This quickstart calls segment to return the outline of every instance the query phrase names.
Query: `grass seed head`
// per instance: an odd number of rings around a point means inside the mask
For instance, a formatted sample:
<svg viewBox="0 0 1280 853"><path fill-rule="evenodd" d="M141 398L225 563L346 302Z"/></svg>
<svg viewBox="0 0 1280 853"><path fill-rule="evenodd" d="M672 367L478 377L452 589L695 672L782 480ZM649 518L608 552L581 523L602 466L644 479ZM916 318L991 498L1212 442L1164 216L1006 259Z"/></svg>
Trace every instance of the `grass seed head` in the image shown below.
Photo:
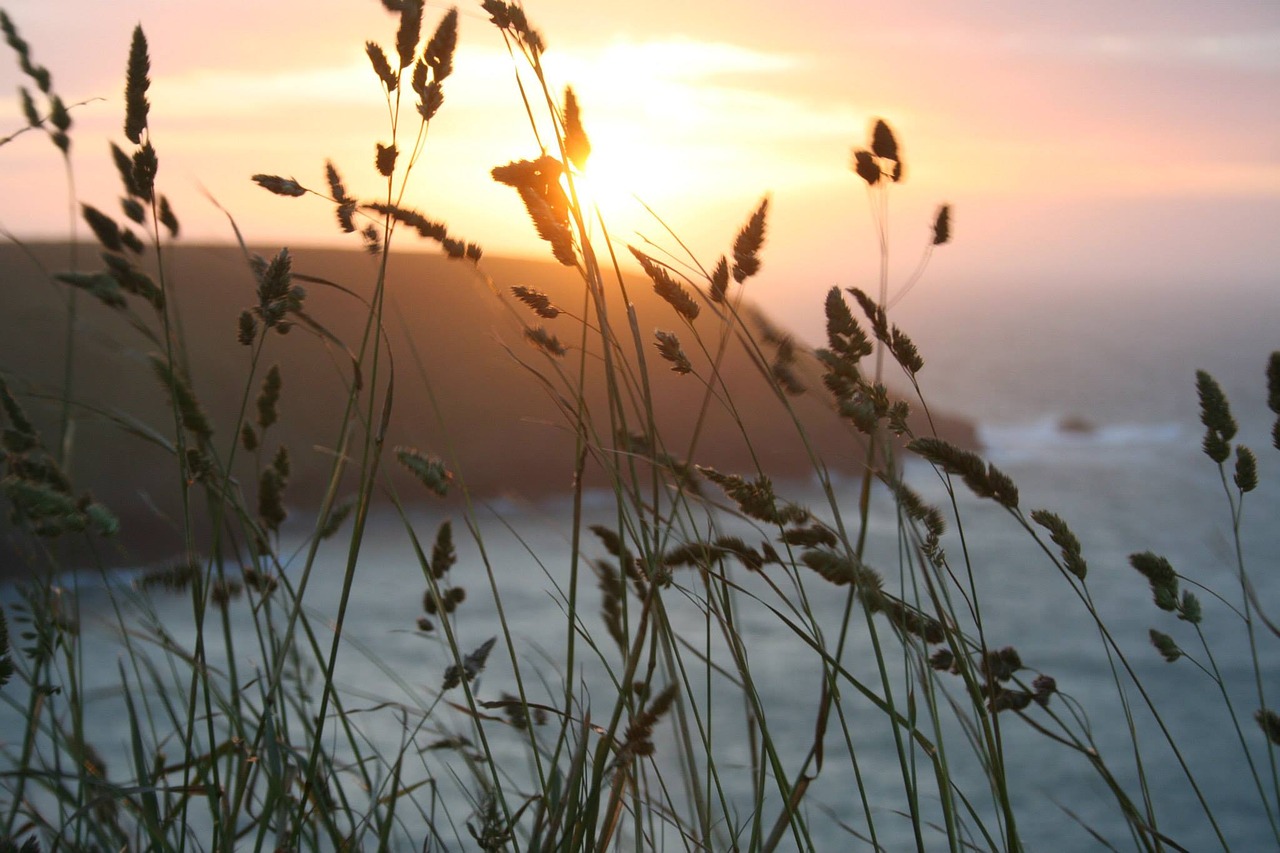
<svg viewBox="0 0 1280 853"><path fill-rule="evenodd" d="M430 121L443 105L444 99L442 87L438 81L433 80L425 86L421 93L417 109L423 121Z"/></svg>
<svg viewBox="0 0 1280 853"><path fill-rule="evenodd" d="M1129 559L1133 568L1146 577L1152 590L1155 603L1162 610L1175 611L1178 607L1178 581L1177 574L1167 559L1148 551L1129 555Z"/></svg>
<svg viewBox="0 0 1280 853"><path fill-rule="evenodd" d="M887 620L904 634L916 636L928 644L937 644L943 642L946 636L943 624L933 617L899 599L884 595L880 597L883 603L882 612Z"/></svg>
<svg viewBox="0 0 1280 853"><path fill-rule="evenodd" d="M802 507L792 503L778 500L769 477L763 473L751 481L737 475L724 474L708 466L696 466L697 470L723 490L727 496L737 504L740 511L754 519L777 525L800 524L807 522L811 517L810 513Z"/></svg>
<svg viewBox="0 0 1280 853"><path fill-rule="evenodd" d="M815 522L806 526L786 529L779 537L779 541L792 546L802 548L815 548L821 546L833 548L838 544L838 539L834 532L824 525Z"/></svg>
<svg viewBox="0 0 1280 853"><path fill-rule="evenodd" d="M344 233L352 233L356 230L354 222L354 215L357 203L355 199L348 196L343 182L332 161L326 161L326 179L330 188L330 193L337 206L336 214L340 227Z"/></svg>
<svg viewBox="0 0 1280 853"><path fill-rule="evenodd" d="M395 166L399 152L395 145L384 145L379 142L376 146L375 166L380 175L386 177L390 177L394 172Z"/></svg>
<svg viewBox="0 0 1280 853"><path fill-rule="evenodd" d="M126 114L124 128L126 139L135 144L141 144L143 131L147 129L149 105L146 96L150 83L149 77L150 63L146 38L141 25L137 25L133 32L128 62L125 94Z"/></svg>
<svg viewBox="0 0 1280 853"><path fill-rule="evenodd" d="M709 297L716 303L724 303L726 295L729 276L729 266L726 258L721 256L710 277Z"/></svg>
<svg viewBox="0 0 1280 853"><path fill-rule="evenodd" d="M282 388L282 379L278 365L272 365L264 379L256 402L258 414L257 423L260 429L265 431L278 421L278 405Z"/></svg>
<svg viewBox="0 0 1280 853"><path fill-rule="evenodd" d="M421 29L424 0L402 0L399 4L400 22L397 34L397 50L399 61L399 68L403 69L412 63L421 34Z"/></svg>
<svg viewBox="0 0 1280 853"><path fill-rule="evenodd" d="M453 57L456 49L458 28L458 10L453 6L444 16L423 52L423 62L431 69L433 80L439 84L451 74Z"/></svg>
<svg viewBox="0 0 1280 853"><path fill-rule="evenodd" d="M832 352L847 357L855 363L872 351L872 346L851 313L838 287L832 287L828 292L824 305L828 343Z"/></svg>
<svg viewBox="0 0 1280 853"><path fill-rule="evenodd" d="M689 321L695 320L700 312L700 306L670 274L665 268L634 247L629 247L631 252L653 283L655 292L684 318Z"/></svg>
<svg viewBox="0 0 1280 853"><path fill-rule="evenodd" d="M286 484L286 480L275 467L269 467L263 470L259 478L258 515L267 530L277 532L288 516L283 501L283 494Z"/></svg>
<svg viewBox="0 0 1280 853"><path fill-rule="evenodd" d="M56 280L84 290L108 307L115 309L123 309L128 306L125 294L118 282L113 276L107 273L59 273L55 275Z"/></svg>
<svg viewBox="0 0 1280 853"><path fill-rule="evenodd" d="M1236 461L1234 475L1234 482L1242 493L1249 492L1255 489L1258 484L1257 461L1255 456L1249 448L1242 445L1236 445Z"/></svg>
<svg viewBox="0 0 1280 853"><path fill-rule="evenodd" d="M943 204L938 209L936 213L933 228L933 234L932 245L936 246L945 244L949 242L951 235L951 205L947 204Z"/></svg>
<svg viewBox="0 0 1280 853"><path fill-rule="evenodd" d="M161 224L164 225L172 238L178 238L180 231L180 226L175 214L167 197L162 195L159 200L159 205L158 218Z"/></svg>
<svg viewBox="0 0 1280 853"><path fill-rule="evenodd" d="M648 756L653 754L655 749L652 739L653 728L669 710L678 694L678 687L672 683L655 696L645 709L633 717L624 735L624 739L619 751L619 758L624 759L635 756Z"/></svg>
<svg viewBox="0 0 1280 853"><path fill-rule="evenodd" d="M670 363L672 372L682 375L693 372L693 366L682 349L678 337L673 333L656 330L655 335L656 341L655 346L663 359Z"/></svg>
<svg viewBox="0 0 1280 853"><path fill-rule="evenodd" d="M41 446L39 436L24 410L12 394L6 382L0 377L0 401L11 425L11 430L6 430L5 447L11 452L17 452L10 442L8 434L10 431L22 437L24 448Z"/></svg>
<svg viewBox="0 0 1280 853"><path fill-rule="evenodd" d="M446 519L439 527L433 546L430 564L431 571L434 578L441 579L456 564L457 556L453 541L451 521Z"/></svg>
<svg viewBox="0 0 1280 853"><path fill-rule="evenodd" d="M951 650L946 648L941 648L934 651L929 658L929 665L933 670L943 672L948 671L952 671L955 663L955 657Z"/></svg>
<svg viewBox="0 0 1280 853"><path fill-rule="evenodd" d="M400 446L394 449L398 461L432 492L441 497L445 497L453 477L439 458L424 453L414 448Z"/></svg>
<svg viewBox="0 0 1280 853"><path fill-rule="evenodd" d="M848 288L848 292L853 295L870 323L874 334L877 339L887 344L891 341L886 312L883 307L865 292L859 288Z"/></svg>
<svg viewBox="0 0 1280 853"><path fill-rule="evenodd" d="M137 234L126 227L122 227L120 231L120 240L124 247L137 256L142 256L145 252L145 246Z"/></svg>
<svg viewBox="0 0 1280 853"><path fill-rule="evenodd" d="M245 586L263 596L267 596L273 593L279 586L279 581L274 575L265 574L252 566L247 565L242 567L242 577Z"/></svg>
<svg viewBox="0 0 1280 853"><path fill-rule="evenodd" d="M248 310L243 310L239 316L238 321L237 340L241 345L248 346L252 344L256 338L257 326L256 320L252 312Z"/></svg>
<svg viewBox="0 0 1280 853"><path fill-rule="evenodd" d="M48 121L55 129L50 135L51 140L58 149L65 154L69 152L70 146L70 138L67 133L72 124L71 115L61 97L52 93L49 97L50 112Z"/></svg>
<svg viewBox="0 0 1280 853"><path fill-rule="evenodd" d="M1274 744L1280 745L1280 715L1273 711L1266 709L1261 709L1255 712L1255 719L1258 724L1268 739Z"/></svg>
<svg viewBox="0 0 1280 853"><path fill-rule="evenodd" d="M759 252L764 243L768 201L765 197L735 240L733 248L733 279L740 284L750 277L758 273L760 268Z"/></svg>
<svg viewBox="0 0 1280 853"><path fill-rule="evenodd" d="M1277 419L1272 429L1273 445L1276 449L1280 449L1280 351L1271 353L1267 367L1268 406L1271 411L1277 414Z"/></svg>
<svg viewBox="0 0 1280 853"><path fill-rule="evenodd" d="M107 250L118 252L123 250L120 227L112 218L91 205L82 203L81 208L82 217L89 226L101 245Z"/></svg>
<svg viewBox="0 0 1280 853"><path fill-rule="evenodd" d="M145 210L140 202L136 198L128 197L121 198L121 207L122 211L128 219L138 224L143 224L145 220Z"/></svg>
<svg viewBox="0 0 1280 853"><path fill-rule="evenodd" d="M125 292L146 299L158 313L163 310L165 303L164 292L152 279L131 263L127 257L117 253L105 251L99 255L108 268L108 273Z"/></svg>
<svg viewBox="0 0 1280 853"><path fill-rule="evenodd" d="M43 119L40 114L30 93L25 87L20 87L19 92L22 109L25 119L29 127L38 128L43 126Z"/></svg>
<svg viewBox="0 0 1280 853"><path fill-rule="evenodd" d="M563 357L567 352L567 348L560 342L556 336L541 326L526 328L524 333L526 338L535 346L549 355L556 357Z"/></svg>
<svg viewBox="0 0 1280 853"><path fill-rule="evenodd" d="M871 149L874 155L883 159L895 161L899 159L898 145L895 136L886 122L882 119L877 119L873 127Z"/></svg>
<svg viewBox="0 0 1280 853"><path fill-rule="evenodd" d="M907 448L953 476L959 476L976 496L993 500L1009 509L1017 508L1019 497L1017 487L1009 477L993 465L986 464L976 453L959 448L944 440L931 437L919 437L908 443Z"/></svg>
<svg viewBox="0 0 1280 853"><path fill-rule="evenodd" d="M890 332L889 345L890 353L903 369L913 377L923 368L924 362L912 340L899 327L893 325Z"/></svg>
<svg viewBox="0 0 1280 853"><path fill-rule="evenodd" d="M136 182L133 171L133 159L113 142L111 148L112 157L127 196L131 199L141 198L141 192ZM129 213L129 218L139 224L143 224L145 215L141 206L136 205L136 215Z"/></svg>
<svg viewBox="0 0 1280 853"><path fill-rule="evenodd" d="M193 558L188 559L172 562L146 572L137 578L134 583L137 588L142 589L160 588L170 592L179 592L187 589L202 572L201 562Z"/></svg>
<svg viewBox="0 0 1280 853"><path fill-rule="evenodd" d="M461 684L464 680L470 682L483 671L490 653L496 642L496 638L490 638L466 656L463 660L461 666L456 664L449 666L446 670L441 690L448 690Z"/></svg>
<svg viewBox="0 0 1280 853"><path fill-rule="evenodd" d="M1155 629L1149 629L1149 635L1151 643L1164 658L1166 662L1171 663L1176 661L1184 654L1171 636Z"/></svg>
<svg viewBox="0 0 1280 853"><path fill-rule="evenodd" d="M1202 620L1202 611L1198 598L1188 590L1184 590L1181 598L1177 606L1178 618L1193 624L1199 624Z"/></svg>
<svg viewBox="0 0 1280 853"><path fill-rule="evenodd" d="M255 311L266 327L282 333L289 329L288 314L301 309L305 293L303 289L292 284L292 257L285 247L268 262L257 256L252 259L251 264L258 282L257 294L259 303Z"/></svg>
<svg viewBox="0 0 1280 853"><path fill-rule="evenodd" d="M398 83L398 76L392 70L389 62L382 48L374 42L370 41L366 43L366 51L374 71L388 92L392 92L396 90Z"/></svg>
<svg viewBox="0 0 1280 853"><path fill-rule="evenodd" d="M239 597L243 592L243 586L234 580L220 579L215 579L210 586L209 593L210 601L222 610L226 610L232 600Z"/></svg>
<svg viewBox="0 0 1280 853"><path fill-rule="evenodd" d="M333 508L325 522L318 532L318 539L325 540L331 538L339 531L355 507L355 499L349 497Z"/></svg>
<svg viewBox="0 0 1280 853"><path fill-rule="evenodd" d="M523 8L517 3L508 3L503 0L483 0L482 9L489 14L492 23L513 35L536 57L545 50L545 44L540 34L530 26Z"/></svg>
<svg viewBox="0 0 1280 853"><path fill-rule="evenodd" d="M1280 414L1280 351L1270 353L1267 366L1268 407L1273 413Z"/></svg>
<svg viewBox="0 0 1280 853"><path fill-rule="evenodd" d="M206 441L212 436L212 428L185 376L160 354L153 353L149 358L154 372L168 391L172 401L178 411L182 426L194 435Z"/></svg>
<svg viewBox="0 0 1280 853"><path fill-rule="evenodd" d="M595 524L588 528L594 533L609 553L615 557L625 560L631 559L630 553L617 532L603 525Z"/></svg>
<svg viewBox="0 0 1280 853"><path fill-rule="evenodd" d="M853 151L851 166L852 170L870 186L874 186L879 182L881 175L881 169L872 152L860 149Z"/></svg>
<svg viewBox="0 0 1280 853"><path fill-rule="evenodd" d="M580 109L575 95L571 87L566 87L563 113L565 150L568 158L579 170L584 169L591 152L591 145L582 125Z"/></svg>
<svg viewBox="0 0 1280 853"><path fill-rule="evenodd" d="M561 313L560 309L553 305L546 294L538 290L520 285L511 287L511 292L523 303L533 310L538 316L547 319L554 319Z"/></svg>
<svg viewBox="0 0 1280 853"><path fill-rule="evenodd" d="M551 246L553 257L561 264L567 266L577 266L577 259L572 233L568 225L567 212L562 216L557 205L549 202L548 197L529 186L519 186L518 192L522 200L539 236ZM560 198L564 194L560 192L551 194L555 198Z"/></svg>
<svg viewBox="0 0 1280 853"><path fill-rule="evenodd" d="M760 571L763 567L766 558L763 554L745 543L741 538L732 536L719 536L714 541L714 546L726 555L735 556L748 571Z"/></svg>
<svg viewBox="0 0 1280 853"><path fill-rule="evenodd" d="M788 395L797 396L804 394L807 390L807 386L799 379L790 364L780 361L775 361L770 367L771 376Z"/></svg>
<svg viewBox="0 0 1280 853"><path fill-rule="evenodd" d="M852 585L862 593L868 593L872 599L878 594L882 586L882 581L878 573L868 567L855 557L842 554L830 549L816 548L804 551L801 555L801 562L828 581L838 586Z"/></svg>
<svg viewBox="0 0 1280 853"><path fill-rule="evenodd" d="M1033 510L1030 515L1032 521L1049 531L1051 539L1061 550L1064 566L1074 575L1082 580L1087 576L1087 566L1082 556L1079 540L1060 516L1047 510Z"/></svg>
<svg viewBox="0 0 1280 853"><path fill-rule="evenodd" d="M1050 696L1057 692L1056 680L1052 677L1047 675L1041 674L1034 679L1032 683L1035 701L1043 707L1047 706L1049 701Z"/></svg>
<svg viewBox="0 0 1280 853"><path fill-rule="evenodd" d="M1231 414L1228 401L1220 386L1207 372L1200 370L1196 372L1196 383L1201 413L1201 420L1206 429L1206 433L1203 443L1204 452L1215 462L1219 464L1225 462L1230 453L1230 442L1237 432L1237 425Z"/></svg>
<svg viewBox="0 0 1280 853"><path fill-rule="evenodd" d="M624 626L625 601L627 588L623 575L610 560L591 560L590 564L597 577L597 585L601 593L601 617L607 632L624 657L629 647Z"/></svg>
<svg viewBox="0 0 1280 853"><path fill-rule="evenodd" d="M1007 681L1013 678L1017 671L1023 668L1022 659L1014 647L1005 647L994 651L987 651L983 656L983 673L989 682Z"/></svg>
<svg viewBox="0 0 1280 853"><path fill-rule="evenodd" d="M291 471L290 461L288 451L286 445L281 445L278 449L272 461L272 467L284 481L289 478Z"/></svg>
<svg viewBox="0 0 1280 853"><path fill-rule="evenodd" d="M295 179L266 174L255 174L250 178L256 183L274 194L289 197L300 197L306 194L306 189L299 184Z"/></svg>
<svg viewBox="0 0 1280 853"><path fill-rule="evenodd" d="M911 519L923 525L928 536L935 540L941 537L946 528L945 518L939 509L926 503L917 493L904 483L895 479L888 483L896 498L899 508Z"/></svg>
<svg viewBox="0 0 1280 853"><path fill-rule="evenodd" d="M158 159L154 149L150 142L146 142L135 152L132 158L132 165L133 181L137 189L139 198L143 201L150 203L153 199L155 178L158 171Z"/></svg>

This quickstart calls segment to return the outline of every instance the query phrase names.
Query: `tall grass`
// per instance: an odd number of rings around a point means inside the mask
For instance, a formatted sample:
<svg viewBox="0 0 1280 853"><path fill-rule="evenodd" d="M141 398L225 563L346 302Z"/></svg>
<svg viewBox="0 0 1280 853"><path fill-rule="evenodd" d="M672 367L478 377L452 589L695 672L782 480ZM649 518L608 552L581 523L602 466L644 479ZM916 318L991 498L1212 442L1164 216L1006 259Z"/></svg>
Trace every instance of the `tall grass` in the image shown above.
<svg viewBox="0 0 1280 853"><path fill-rule="evenodd" d="M770 204L762 200L718 260L699 259L655 216L663 242L626 246L579 191L590 157L588 109L544 70L544 42L520 6L489 0L481 5L510 53L531 139L491 176L510 188L555 260L581 281L580 302L567 306L526 285L504 291L486 272L481 249L406 204L452 69L459 13L450 9L425 36L422 0L383 3L396 22L393 47L366 45L390 122L370 143L385 187L376 199L351 197L333 162L319 188L264 171L253 180L288 203L332 204L338 225L379 259L371 282L339 282L297 270L288 249L257 257L231 223L254 285L235 332L246 366L235 412L205 412L167 259L179 220L157 184L163 141L146 103L151 61L141 26L128 50L124 147L112 146L125 222L86 203L80 212L99 244L102 271L58 273L61 285L122 315L147 348L171 421L147 430L119 416L121 449L145 439L170 458L186 557L122 585L103 572L121 656L106 700L90 685L77 582L63 544L85 538L92 554L120 525L73 468L76 336L55 354L65 365L52 441L33 412L42 397L5 378L5 487L13 526L30 534L34 560L0 624L0 696L7 705L0 849L472 849L1005 849L1049 845L1023 817L1025 769L1013 744L1039 735L1100 781L1127 835L1081 820L1097 840L1149 850L1188 849L1165 829L1150 777L1153 751L1172 753L1211 838L1230 846L1223 823L1133 661L1151 650L1126 648L1103 620L1080 541L1058 513L1024 507L1013 479L972 451L937 437L919 380L925 361L890 312L950 236L951 208L938 208L917 273L898 286L889 278L888 211L905 166L893 129L877 120L849 164L870 201L882 262L877 293L834 288L825 296L826 346L812 350L754 319L744 294L762 264ZM398 388L421 382L445 424L448 401L435 402L432 377L446 365L393 363L388 342L403 326L388 308L389 256L413 235L435 243L521 324L530 348L508 353L555 402L573 439L565 566L546 565L546 621L556 625L533 652L508 609L514 593L489 545L500 529L451 459L455 433L431 450L385 446ZM1278 632L1252 587L1241 541L1244 501L1258 483L1258 458L1240 443L1225 395L1205 373L1197 377L1208 456L1218 468L1230 514L1239 583L1213 615L1237 620L1252 663L1250 707L1243 707L1203 629L1202 587L1153 553L1132 556L1162 615L1150 638L1165 660L1190 662L1189 696L1221 700L1227 749L1278 843L1280 717L1270 709L1264 646ZM1089 616L1122 713L1100 720L1004 638L989 631L983 580L968 545L961 490L1000 507L1062 577L1061 602ZM352 591L370 575L369 528L380 499L401 520L420 568L418 635L428 639L430 684L384 661L348 629ZM328 404L330 465L325 487L311 497L291 493L292 452L275 438L288 378L273 364L277 348L321 345L337 353L342 392ZM808 453L821 502L793 502L772 479L742 413L765 398ZM822 394L861 462L854 486L831 474L793 400ZM27 121L66 152L71 118L8 15L3 28L24 72L49 101L48 119L24 91ZM739 427L751 465L731 472L702 465L708 418L718 411ZM309 309L307 289L335 290L362 315L360 333L346 342ZM653 378L669 369L700 392L678 442ZM944 505L931 506L904 477L904 453L925 459L939 482ZM628 290L651 286L669 309L661 329L644 332ZM744 400L721 371L735 350L754 364L763 393ZM316 610L317 573L334 552L342 569L332 609ZM292 506L311 498L311 530L297 542L281 530ZM444 519L425 530L413 522L420 501L451 495ZM344 686L352 664L380 671L385 695ZM170 624L157 596L186 595L190 622ZM1280 353L1268 363L1269 408L1280 415ZM1119 727L1124 750L1101 750L1100 726ZM478 564L459 577L459 539ZM126 744L109 762L94 740ZM394 465L425 492L405 495ZM594 477L604 483L605 505L588 492Z"/></svg>

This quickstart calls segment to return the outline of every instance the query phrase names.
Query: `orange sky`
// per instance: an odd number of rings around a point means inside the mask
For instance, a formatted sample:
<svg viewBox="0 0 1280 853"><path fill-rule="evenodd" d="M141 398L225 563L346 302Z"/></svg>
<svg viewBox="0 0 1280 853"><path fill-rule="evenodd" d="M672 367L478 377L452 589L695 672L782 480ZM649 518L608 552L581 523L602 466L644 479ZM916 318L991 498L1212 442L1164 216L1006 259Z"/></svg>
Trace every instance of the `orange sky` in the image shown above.
<svg viewBox="0 0 1280 853"><path fill-rule="evenodd" d="M903 142L909 173L894 202L895 255L905 274L927 237L929 215L939 200L955 204L956 243L935 258L931 279L968 282L1168 275L1257 277L1280 264L1280 5L1176 2L1079 2L1052 9L1022 2L885 4L827 0L782 5L761 0L590 4L539 0L526 8L550 46L547 64L556 81L575 85L607 185L638 191L709 263L724 250L761 195L771 194L773 218L758 295L786 307L783 297L866 280L876 264L865 193L847 167L850 146L862 143L873 116L887 117ZM201 195L204 187L232 212L250 241L295 244L340 240L329 206L316 199L285 200L269 196L248 182L254 172L278 173L322 189L324 160L332 157L352 191L377 192L372 147L387 138L387 111L362 47L367 38L392 46L396 21L374 0L178 3L161 0L22 0L5 6L66 100L103 98L74 111L77 195L107 210L118 193L106 142L122 140L120 95L130 30L140 20L152 42L152 137L161 158L160 185L173 201L189 239L230 240L225 220ZM495 254L544 253L514 193L489 181L490 167L536 153L503 43L476 4L464 6L456 68L407 201ZM65 186L56 153L46 140L29 133L0 150L0 226L23 237L66 235ZM615 236L662 236L658 225L612 197ZM0 136L22 125L15 96L0 105ZM0 65L0 92L14 92L21 79L10 54ZM432 29L444 7L430 6L425 28Z"/></svg>

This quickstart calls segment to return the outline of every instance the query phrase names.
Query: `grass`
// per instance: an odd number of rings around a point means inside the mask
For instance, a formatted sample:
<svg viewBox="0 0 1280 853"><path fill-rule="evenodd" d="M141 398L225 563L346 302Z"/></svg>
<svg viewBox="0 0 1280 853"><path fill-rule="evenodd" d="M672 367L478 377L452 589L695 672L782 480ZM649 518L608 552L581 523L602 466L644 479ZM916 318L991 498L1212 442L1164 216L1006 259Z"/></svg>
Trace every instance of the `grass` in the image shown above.
<svg viewBox="0 0 1280 853"><path fill-rule="evenodd" d="M288 249L257 257L234 228L255 290L225 343L246 365L230 411L207 410L169 258L180 222L155 181L161 156L146 97L151 69L141 26L128 52L124 146L113 147L124 221L88 204L73 208L98 241L102 270L83 272L74 253L56 279L67 295L67 336L42 358L61 360L61 387L44 397L5 377L5 489L14 528L29 534L31 566L0 626L0 694L12 724L1 742L0 849L513 849L1019 849L1046 844L1025 814L1028 738L1096 778L1116 821L1078 820L1097 841L1149 850L1190 849L1167 829L1152 776L1166 752L1183 774L1206 838L1230 847L1232 834L1135 661L1152 652L1118 640L1077 536L1056 512L1024 507L1014 480L973 451L936 436L919 381L924 359L889 312L950 237L950 207L938 208L918 271L896 289L888 276L887 213L903 164L892 128L878 120L850 163L868 195L882 250L877 293L834 288L825 296L826 346L811 350L754 318L743 293L760 268L770 205L762 200L719 260L701 261L667 230L664 249L617 242L577 192L591 150L584 108L545 76L542 40L520 6L486 0L483 7L509 50L539 157L496 166L492 178L512 188L553 259L580 283L573 303L528 286L499 289L478 246L404 204L451 72L458 16L450 10L426 33L421 2L390 3L395 47L367 46L391 123L373 144L386 192L376 199L351 198L334 163L320 188L264 172L253 179L285 204L331 204L339 227L378 259L370 283L337 281L297 269ZM423 359L391 304L390 258L406 238L436 243L522 330L528 346L505 353L551 402L572 445L561 481L570 485L565 511L549 515L566 545L543 556L535 532L494 514L455 461L468 436L435 389L448 366ZM1258 484L1259 459L1239 442L1227 399L1210 375L1197 376L1207 455L1217 469L1230 515L1238 589L1213 594L1150 551L1130 560L1152 593L1155 651L1187 670L1189 695L1219 704L1222 747L1256 797L1250 819L1280 842L1279 718L1268 704L1267 646L1278 632L1248 578L1242 506ZM121 452L142 441L167 457L185 557L121 585L100 565L119 666L108 678L85 612L71 546L99 555L121 523L77 476L75 426L81 420L77 318L86 301L123 318L150 361L132 381L159 388L168 422L147 425L113 412ZM973 496L999 510L1061 577L1061 604L1084 615L1112 680L1116 713L1100 717L988 628L993 616L964 513ZM411 635L424 670L408 673L361 639L355 614L360 586L377 581L378 524L399 518L415 559L416 587L385 592L422 601ZM274 365L281 347L324 352L334 364L334 397L323 402L327 472L306 494L291 488L300 449L280 442L290 379ZM29 127L67 153L73 116L7 15L3 31L35 93L22 95ZM808 459L817 500L795 501L769 475L770 448L747 425L763 399ZM817 395L859 459L853 484L832 474L799 406ZM430 451L387 442L400 394L411 385L426 397L439 441ZM1202 626L1209 615L1230 622L1249 662L1247 704L1222 655ZM738 430L749 462L737 471L705 465L711 417ZM505 526L545 576L539 590L508 572ZM937 474L938 507L904 479L908 451ZM633 293L650 286L666 312L655 334L644 333ZM322 291L360 319L349 335L311 308ZM690 387L684 429L669 428L668 372ZM724 378L728 359L746 359L761 390L750 396ZM1280 415L1280 353L1268 362L1269 409ZM285 524L308 501L305 534ZM622 257L639 262L643 280L622 272Z"/></svg>

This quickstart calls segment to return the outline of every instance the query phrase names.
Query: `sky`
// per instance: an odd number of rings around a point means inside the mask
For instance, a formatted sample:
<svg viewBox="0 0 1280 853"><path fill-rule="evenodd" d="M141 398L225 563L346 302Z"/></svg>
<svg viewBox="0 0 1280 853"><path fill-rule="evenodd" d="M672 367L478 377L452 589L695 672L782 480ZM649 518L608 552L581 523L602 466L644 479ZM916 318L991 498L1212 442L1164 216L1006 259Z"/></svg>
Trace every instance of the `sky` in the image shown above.
<svg viewBox="0 0 1280 853"><path fill-rule="evenodd" d="M1111 287L1163 279L1224 287L1280 273L1280 3L1086 0L1061 5L1018 2L865 2L861 0L581 2L534 0L525 9L548 45L546 68L556 86L573 85L591 141L598 189L614 239L671 245L668 226L709 266L723 252L762 197L770 198L769 237L754 295L789 320L833 284L873 284L879 258L865 186L848 169L851 148L863 145L877 116L891 123L903 148L907 179L890 194L891 278L904 280L927 242L933 210L943 201L954 206L954 243L935 253L922 288ZM324 163L331 158L354 193L377 194L373 146L389 139L388 109L364 51L366 39L393 49L396 21L376 0L221 0L217 4L160 0L10 0L4 6L67 102L89 101L73 110L75 195L111 211L119 192L107 142L123 142L121 94L130 33L141 22L152 57L151 134L160 158L159 187L173 202L188 241L229 241L231 230L217 200L251 242L273 245L348 244L323 200L274 198L249 182L252 173L276 173L323 190ZM492 166L539 154L519 94L512 60L478 4L461 6L460 41L452 77L405 200L492 254L546 256L514 192L489 180ZM46 137L29 132L0 149L0 227L24 239L67 235L67 188L61 162ZM0 63L1 137L23 125L15 89L23 80L11 55ZM423 28L429 32L447 7L431 4ZM630 198L632 192L660 214L660 223Z"/></svg>

